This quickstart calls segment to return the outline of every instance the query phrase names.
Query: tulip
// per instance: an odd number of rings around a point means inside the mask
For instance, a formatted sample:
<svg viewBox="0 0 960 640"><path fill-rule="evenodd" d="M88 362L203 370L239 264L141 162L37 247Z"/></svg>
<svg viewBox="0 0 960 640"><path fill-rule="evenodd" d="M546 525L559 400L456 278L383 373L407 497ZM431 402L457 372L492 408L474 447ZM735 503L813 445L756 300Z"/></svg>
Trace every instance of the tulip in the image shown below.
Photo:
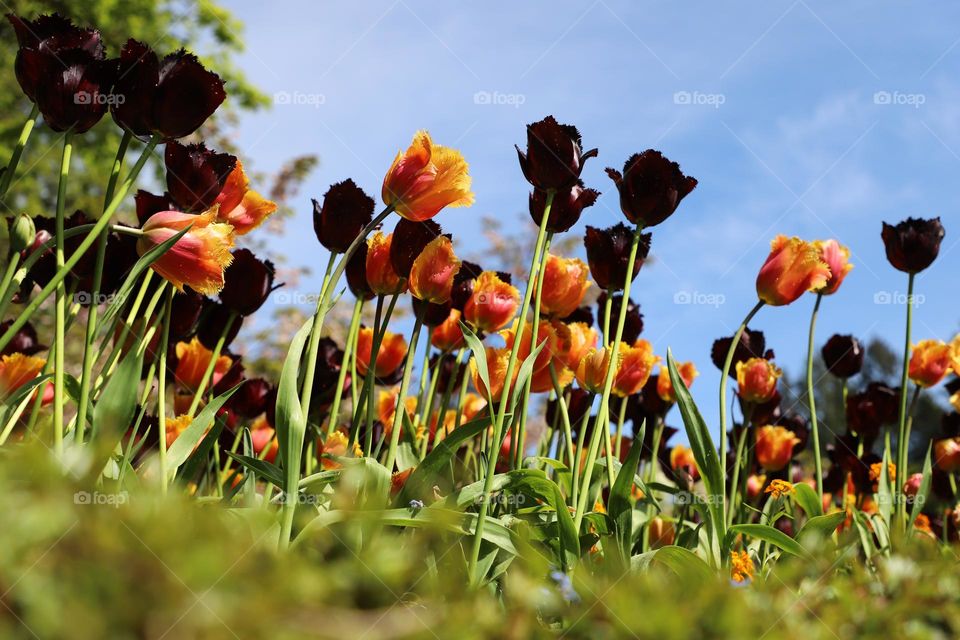
<svg viewBox="0 0 960 640"><path fill-rule="evenodd" d="M757 428L755 436L755 453L758 464L769 472L780 471L789 463L793 456L794 447L801 442L793 432L781 426L765 426Z"/></svg>
<svg viewBox="0 0 960 640"><path fill-rule="evenodd" d="M960 334L957 334L950 343L951 355L951 366L955 375L960 376Z"/></svg>
<svg viewBox="0 0 960 640"><path fill-rule="evenodd" d="M393 237L378 231L368 239L366 261L366 268L367 284L376 295L392 295L402 293L406 288L406 282L393 268L390 258L391 245Z"/></svg>
<svg viewBox="0 0 960 640"><path fill-rule="evenodd" d="M383 182L382 197L384 204L392 208L402 217L416 222L431 219L447 206L454 207L470 206L474 200L467 163L460 152L451 148L433 144L429 134L425 131L417 131L408 150L398 153Z"/></svg>
<svg viewBox="0 0 960 640"><path fill-rule="evenodd" d="M651 549L658 549L665 546L669 546L673 544L675 539L675 528L673 523L657 516L650 521L649 530L649 541Z"/></svg>
<svg viewBox="0 0 960 640"><path fill-rule="evenodd" d="M934 386L942 381L951 368L951 361L952 351L950 346L939 340L928 340L922 341L915 345L909 363L909 377L917 386L926 388Z"/></svg>
<svg viewBox="0 0 960 640"><path fill-rule="evenodd" d="M577 183L586 160L599 154L597 149L582 152L580 132L574 126L559 124L552 115L527 126L527 152L524 153L516 146L520 165L524 176L536 189L543 191L559 191L570 188Z"/></svg>
<svg viewBox="0 0 960 640"><path fill-rule="evenodd" d="M165 432L166 448L169 449L180 435L192 424L192 417L186 414L183 415L179 415L174 418L167 418L165 421Z"/></svg>
<svg viewBox="0 0 960 640"><path fill-rule="evenodd" d="M372 220L375 203L351 178L332 185L324 195L322 205L313 199L313 225L318 241L331 252L344 253Z"/></svg>
<svg viewBox="0 0 960 640"><path fill-rule="evenodd" d="M953 473L960 469L960 437L953 437L939 440L935 442L934 449L934 464L941 470L947 473Z"/></svg>
<svg viewBox="0 0 960 640"><path fill-rule="evenodd" d="M262 378L252 378L244 381L230 399L229 404L234 413L241 417L250 419L259 416L265 412L272 388L269 382Z"/></svg>
<svg viewBox="0 0 960 640"><path fill-rule="evenodd" d="M671 403L675 403L677 398L668 373L662 366L657 381L657 394L664 402ZM691 387L694 380L699 374L693 362L686 362L677 364L677 369L679 374L687 388Z"/></svg>
<svg viewBox="0 0 960 640"><path fill-rule="evenodd" d="M897 407L899 391L880 383L872 383L864 391L848 395L845 411L848 427L852 431L870 441L878 435L879 431L883 425L890 424L897 420Z"/></svg>
<svg viewBox="0 0 960 640"><path fill-rule="evenodd" d="M430 242L443 235L440 225L432 220L428 220L420 222L412 221L401 218L398 222L394 230L390 247L390 259L394 270L402 278L408 278L414 262Z"/></svg>
<svg viewBox="0 0 960 640"><path fill-rule="evenodd" d="M324 336L319 343L317 353L317 365L313 382L312 403L315 398L317 405L325 409L333 401L338 388L342 396L348 392L350 388L346 374L344 380L344 386L339 387L340 374L344 363L344 352L333 339ZM331 416L332 420L337 416Z"/></svg>
<svg viewBox="0 0 960 640"><path fill-rule="evenodd" d="M911 274L919 273L931 265L938 255L945 232L939 217L925 220L921 219L909 218L893 226L883 222L882 235L888 261L898 270Z"/></svg>
<svg viewBox="0 0 960 640"><path fill-rule="evenodd" d="M255 456L270 463L275 463L276 458L279 451L279 440L274 429L267 421L265 417L262 416L251 425L250 432L251 442Z"/></svg>
<svg viewBox="0 0 960 640"><path fill-rule="evenodd" d="M6 16L13 27L18 43L18 49L14 65L16 77L25 95L32 101L36 101L40 85L49 81L42 64L45 55L55 56L65 51L75 48L81 49L96 57L103 58L103 46L100 32L94 29L77 27L68 19L57 13L50 15L42 15L34 20L23 19L9 12Z"/></svg>
<svg viewBox="0 0 960 640"><path fill-rule="evenodd" d="M183 211L191 212L206 211L215 205L237 163L236 157L225 153L217 153L209 149L202 143L183 145L176 142L171 142L166 145L164 157L169 198Z"/></svg>
<svg viewBox="0 0 960 640"><path fill-rule="evenodd" d="M439 236L430 242L414 261L409 273L409 288L412 295L419 300L435 304L441 304L449 301L455 275L459 271L461 263L454 253L451 240L445 236Z"/></svg>
<svg viewBox="0 0 960 640"><path fill-rule="evenodd" d="M224 273L224 285L218 296L226 308L242 316L252 315L262 306L273 289L275 271L273 263L268 260L260 261L249 249L239 249L233 253L233 261Z"/></svg>
<svg viewBox="0 0 960 640"><path fill-rule="evenodd" d="M772 351L766 351L765 335L761 332L745 328L739 339L733 355L732 365L735 366L752 358L766 358L770 360L773 356ZM717 368L722 371L724 367L724 361L734 338L722 338L714 341L711 351L711 359ZM733 367L727 374L736 379L736 371Z"/></svg>
<svg viewBox="0 0 960 640"><path fill-rule="evenodd" d="M0 402L4 402L12 396L18 389L37 377L46 364L44 359L34 356L21 353L3 354L0 358Z"/></svg>
<svg viewBox="0 0 960 640"><path fill-rule="evenodd" d="M600 195L598 191L584 187L582 180L578 180L573 186L556 194L552 202L546 229L549 233L560 233L569 230L579 219L584 209L592 206ZM535 189L529 195L529 210L531 217L538 227L541 225L543 215L546 208L547 194L543 191Z"/></svg>
<svg viewBox="0 0 960 640"><path fill-rule="evenodd" d="M463 334L460 327L461 312L456 309L450 309L447 319L435 327L431 333L431 344L436 348L443 352L450 352L464 347L465 343Z"/></svg>
<svg viewBox="0 0 960 640"><path fill-rule="evenodd" d="M13 355L11 354L18 353L30 356L47 349L48 347L39 343L38 337L35 329L31 323L28 322L23 325L0 352L0 356ZM8 320L0 323L0 335L4 334L13 325L13 320Z"/></svg>
<svg viewBox="0 0 960 640"><path fill-rule="evenodd" d="M576 258L562 258L549 253L546 258L544 269L541 302L541 312L548 316L559 318L565 317L576 310L580 305L586 292L590 288L590 283L587 279L588 267L584 262Z"/></svg>
<svg viewBox="0 0 960 640"><path fill-rule="evenodd" d="M700 478L700 474L695 459L692 449L682 445L676 445L671 450L669 458L670 467L675 471L684 471L695 482Z"/></svg>
<svg viewBox="0 0 960 640"><path fill-rule="evenodd" d="M484 356L491 388L488 390L480 375L475 356L470 359L470 368L472 380L474 387L484 398L488 398L494 402L500 402L506 380L506 375L510 352L510 348L503 348L485 347ZM512 387L518 372L514 372L510 385Z"/></svg>
<svg viewBox="0 0 960 640"><path fill-rule="evenodd" d="M399 369L406 355L407 349L407 344L403 336L386 330L383 334L374 369L375 376L379 378L386 378ZM365 375L369 367L373 342L373 328L361 327L357 335L356 354L358 374Z"/></svg>
<svg viewBox="0 0 960 640"><path fill-rule="evenodd" d="M603 229L587 226L584 240L584 244L591 273L598 286L605 291L622 291L625 283L633 233L625 224L619 223L611 228ZM649 253L652 234L646 233L641 235L634 264L632 278L636 277Z"/></svg>
<svg viewBox="0 0 960 640"><path fill-rule="evenodd" d="M114 90L117 97L111 108L114 119L121 127L142 138L156 133L166 142L192 135L215 112L225 99L224 84L220 77L204 68L195 56L182 49L167 55L161 61L151 47L130 38L121 50L118 77Z"/></svg>
<svg viewBox="0 0 960 640"><path fill-rule="evenodd" d="M197 327L203 308L205 297L186 287L184 291L174 296L171 305L171 312L169 332L169 338L175 340L182 340L190 337L196 333Z"/></svg>
<svg viewBox="0 0 960 640"><path fill-rule="evenodd" d="M484 271L477 278L472 291L464 306L463 315L466 322L478 330L484 332L491 332L496 331L509 324L514 317L520 305L520 294L516 288L502 280L498 274L490 271Z"/></svg>
<svg viewBox="0 0 960 640"><path fill-rule="evenodd" d="M212 351L203 346L196 337L189 342L178 342L175 348L177 360L174 376L176 383L187 390L195 391L205 384L203 379L213 355ZM233 361L228 355L220 355L217 359L212 376L212 386L216 385L232 366Z"/></svg>
<svg viewBox="0 0 960 640"><path fill-rule="evenodd" d="M757 292L760 300L770 305L779 306L790 304L808 291L817 291L823 289L831 278L830 268L821 258L820 253L814 244L800 239L779 235L771 242L771 252L759 273L757 279Z"/></svg>
<svg viewBox="0 0 960 640"><path fill-rule="evenodd" d="M317 456L320 462L321 466L324 470L333 470L342 468L342 464L335 460L337 458L347 457L349 450L355 458L362 457L363 452L355 442L351 450L349 446L349 436L339 429L328 435L325 441L318 441Z"/></svg>
<svg viewBox="0 0 960 640"><path fill-rule="evenodd" d="M744 401L756 404L761 404L770 400L776 392L777 380L782 376L782 372L778 367L768 360L763 358L751 358L747 361L738 363L736 367L738 386L738 394Z"/></svg>
<svg viewBox="0 0 960 640"><path fill-rule="evenodd" d="M653 354L653 347L648 341L640 339L631 346L621 342L618 352L618 366L613 379L612 394L621 397L627 397L638 393L646 384L652 372L653 366L661 359Z"/></svg>
<svg viewBox="0 0 960 640"><path fill-rule="evenodd" d="M764 485L766 481L766 475L751 474L747 479L746 484L746 493L749 500L754 500L759 496L760 496Z"/></svg>
<svg viewBox="0 0 960 640"><path fill-rule="evenodd" d="M581 388L592 393L599 393L603 390L606 373L609 366L610 352L606 347L598 349L594 348L589 351L579 364L576 370L576 379Z"/></svg>
<svg viewBox="0 0 960 640"><path fill-rule="evenodd" d="M827 284L817 292L826 295L830 295L836 292L853 266L849 261L850 253L848 248L831 239L826 241L815 241L814 244L819 252L821 260L828 266L831 274Z"/></svg>
<svg viewBox="0 0 960 640"><path fill-rule="evenodd" d="M629 343L635 342L643 331L643 316L640 312L640 307L632 299L628 299L625 314L625 318L622 341ZM616 327L616 317L612 316L607 322L603 318L606 313L607 297L606 291L600 293L597 300L598 316L603 323L609 322L611 326L609 327L611 335L606 337L608 341L613 339ZM610 303L611 310L618 309L622 306L623 293L617 293L612 296Z"/></svg>
<svg viewBox="0 0 960 640"><path fill-rule="evenodd" d="M624 165L622 173L607 167L606 172L614 182L619 192L621 209L625 216L633 223L642 227L651 227L661 223L673 214L679 204L698 184L696 179L684 175L677 164L664 157L659 151L649 149L641 153L631 156Z"/></svg>
<svg viewBox="0 0 960 640"><path fill-rule="evenodd" d="M151 264L151 268L181 291L186 284L199 293L210 295L218 292L224 286L224 269L232 262L233 230L229 224L216 222L216 210L212 210L196 215L172 211L159 212L150 217L141 229L143 233L137 241L137 251L141 256L183 230L189 227L188 231L171 247Z"/></svg>
<svg viewBox="0 0 960 640"><path fill-rule="evenodd" d="M249 180L241 163L238 159L215 202L219 205L218 217L221 221L233 225L236 235L244 235L259 226L268 217L276 211L277 207L276 203L265 198L249 187Z"/></svg>
<svg viewBox="0 0 960 640"><path fill-rule="evenodd" d="M348 261L345 270L348 287L353 295L360 300L367 300L372 299L375 295L369 284L367 277L367 263L368 245L364 242L360 242L355 251Z"/></svg>
<svg viewBox="0 0 960 640"><path fill-rule="evenodd" d="M553 357L563 366L575 371L587 352L596 347L598 339L597 331L593 328L582 322L565 323L553 320L553 330L557 337L556 350Z"/></svg>
<svg viewBox="0 0 960 640"><path fill-rule="evenodd" d="M829 339L822 349L821 354L828 370L835 376L844 379L851 377L859 373L863 365L864 351L860 341L853 336L836 334Z"/></svg>
<svg viewBox="0 0 960 640"><path fill-rule="evenodd" d="M242 324L242 318L237 318L234 313L221 303L207 299L203 302L205 308L202 312L202 319L197 329L196 335L200 342L209 349L214 349L219 341L223 340L223 348L229 346L238 334Z"/></svg>
<svg viewBox="0 0 960 640"><path fill-rule="evenodd" d="M529 321L524 323L521 340L517 356L519 362L525 361L536 347L542 346L533 364L533 371L538 372L547 367L558 349L558 338L553 326L548 323L538 324L536 341L532 338L533 324ZM517 330L516 322L510 329L500 332L508 349L513 348Z"/></svg>
<svg viewBox="0 0 960 640"><path fill-rule="evenodd" d="M399 393L399 387L394 387L385 391L381 391L377 403L377 413L378 419L383 426L385 435L390 435L394 421ZM404 407L408 418L412 423L417 411L418 401L416 397L409 396L404 399Z"/></svg>

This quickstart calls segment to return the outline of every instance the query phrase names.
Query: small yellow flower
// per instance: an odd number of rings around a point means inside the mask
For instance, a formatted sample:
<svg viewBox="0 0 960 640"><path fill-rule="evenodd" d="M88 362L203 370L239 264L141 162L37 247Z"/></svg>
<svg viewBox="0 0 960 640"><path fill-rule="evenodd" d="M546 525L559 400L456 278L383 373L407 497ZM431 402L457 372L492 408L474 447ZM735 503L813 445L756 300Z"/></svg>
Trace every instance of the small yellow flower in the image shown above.
<svg viewBox="0 0 960 640"><path fill-rule="evenodd" d="M741 583L752 579L754 575L754 565L747 551L731 551L730 559L731 571L731 578L734 582Z"/></svg>
<svg viewBox="0 0 960 640"><path fill-rule="evenodd" d="M765 493L772 494L773 498L777 499L795 492L795 489L793 484L787 481L779 479L773 479L765 490Z"/></svg>

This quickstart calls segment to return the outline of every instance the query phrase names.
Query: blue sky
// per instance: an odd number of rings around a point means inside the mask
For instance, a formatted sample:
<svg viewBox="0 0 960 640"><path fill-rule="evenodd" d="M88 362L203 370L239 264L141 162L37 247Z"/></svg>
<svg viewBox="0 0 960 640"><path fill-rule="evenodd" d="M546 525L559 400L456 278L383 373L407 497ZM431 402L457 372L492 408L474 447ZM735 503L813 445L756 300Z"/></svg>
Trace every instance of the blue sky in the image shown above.
<svg viewBox="0 0 960 640"><path fill-rule="evenodd" d="M319 197L330 184L351 176L372 195L379 194L383 173L417 128L427 128L438 143L458 147L470 162L477 202L472 208L446 210L438 218L462 255L482 248L481 215L493 215L517 222L514 234L534 233L532 224L516 217L526 210L528 187L518 167L513 144L525 141L524 125L550 114L581 129L585 147L600 147L600 158L587 163L583 180L604 194L569 233L582 236L584 225L609 226L621 220L616 193L603 168L620 167L631 153L658 148L701 182L673 217L653 231L653 263L645 267L633 290L645 316L645 335L662 354L669 345L679 359L695 359L702 373L692 389L707 420L716 425L719 374L708 360L713 339L730 334L756 300L754 280L774 235L781 233L812 238L835 237L852 249L855 268L838 294L824 301L818 331L820 345L835 331L902 342L903 306L888 303L906 290L906 277L886 263L880 238L881 221L940 215L947 230L940 258L916 283L923 300L915 316L915 337L951 338L957 329L956 280L960 259L955 178L960 166L960 5L955 3L853 2L775 1L726 3L617 1L482 3L400 0L370 0L360 3L289 1L282 3L224 2L246 25L247 50L239 60L251 80L276 100L273 109L242 119L239 144L259 170L273 170L293 155L317 153L322 161L298 197L282 246L292 264L306 264L321 273L327 256L313 237L309 197ZM764 309L752 327L763 329L782 366L797 375L804 358L812 295L787 308ZM318 289L318 275L301 283L305 291Z"/></svg>

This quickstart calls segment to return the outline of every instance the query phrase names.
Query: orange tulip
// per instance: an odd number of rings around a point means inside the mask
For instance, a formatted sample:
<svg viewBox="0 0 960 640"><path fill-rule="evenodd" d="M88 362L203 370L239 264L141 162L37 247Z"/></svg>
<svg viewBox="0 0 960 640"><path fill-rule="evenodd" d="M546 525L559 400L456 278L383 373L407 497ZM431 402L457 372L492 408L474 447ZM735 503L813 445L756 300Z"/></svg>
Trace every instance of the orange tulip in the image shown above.
<svg viewBox="0 0 960 640"><path fill-rule="evenodd" d="M487 400L479 395L472 393L467 393L462 410L462 416L464 420L469 421L473 419L482 411L487 407Z"/></svg>
<svg viewBox="0 0 960 640"><path fill-rule="evenodd" d="M167 418L165 422L165 432L166 446L169 449L177 438L189 427L192 422L191 416L187 415L180 415L174 418Z"/></svg>
<svg viewBox="0 0 960 640"><path fill-rule="evenodd" d="M463 334L460 327L461 312L456 309L451 309L447 319L431 331L431 344L436 348L445 352L449 352L461 348L465 345Z"/></svg>
<svg viewBox="0 0 960 640"><path fill-rule="evenodd" d="M767 471L778 471L784 468L791 460L794 446L801 442L793 432L781 426L766 426L756 429L756 444L755 451L757 462Z"/></svg>
<svg viewBox="0 0 960 640"><path fill-rule="evenodd" d="M555 359L564 366L574 371L589 350L595 348L598 340L597 330L583 322L565 323L554 321L553 325L557 340Z"/></svg>
<svg viewBox="0 0 960 640"><path fill-rule="evenodd" d="M45 359L20 353L13 353L0 357L0 402L7 400L15 391L39 375L45 364Z"/></svg>
<svg viewBox="0 0 960 640"><path fill-rule="evenodd" d="M338 469L342 467L342 464L332 458L346 457L349 450L355 458L362 457L363 453L357 443L353 444L352 451L349 447L349 437L343 430L336 430L323 441L318 440L317 455L323 469L328 470Z"/></svg>
<svg viewBox="0 0 960 640"><path fill-rule="evenodd" d="M934 386L943 380L952 367L952 351L951 346L939 340L928 339L921 341L914 346L909 363L909 377L918 386L926 388Z"/></svg>
<svg viewBox="0 0 960 640"><path fill-rule="evenodd" d="M613 394L622 397L627 397L638 393L648 381L654 365L661 359L653 354L653 347L649 342L643 339L639 339L631 346L621 343L618 355L619 363L614 377L612 390Z"/></svg>
<svg viewBox="0 0 960 640"><path fill-rule="evenodd" d="M221 192L215 201L219 206L218 219L233 226L236 234L243 235L257 227L268 217L277 210L277 204L264 198L257 192L249 189L249 180L243 169L242 164L238 158L233 170L228 177Z"/></svg>
<svg viewBox="0 0 960 640"><path fill-rule="evenodd" d="M175 382L184 388L195 392L203 383L203 378L213 355L212 351L203 346L198 338L194 337L190 342L179 342L175 348L177 363L175 371ZM210 387L215 386L232 365L234 361L228 356L220 354L214 367Z"/></svg>
<svg viewBox="0 0 960 640"><path fill-rule="evenodd" d="M609 366L610 355L610 351L608 347L598 349L592 348L580 362L576 371L576 379L581 388L592 393L601 393L603 390L606 373Z"/></svg>
<svg viewBox="0 0 960 640"><path fill-rule="evenodd" d="M402 364L407 352L407 344L402 335L385 330L378 350L374 372L376 377L386 377L395 372ZM365 376L369 367L373 345L373 328L361 327L357 335L356 356L358 373Z"/></svg>
<svg viewBox="0 0 960 640"><path fill-rule="evenodd" d="M543 322L539 324L535 343L532 337L532 322L525 322L520 346L518 350L518 363L523 363L537 346L543 345L533 364L533 371L537 372L547 367L556 351L557 337L551 324ZM500 332L508 349L512 349L516 333L516 325L510 329Z"/></svg>
<svg viewBox="0 0 960 640"><path fill-rule="evenodd" d="M261 415L251 426L250 431L251 441L255 455L271 463L275 461L279 448L279 441L276 435L275 429L271 426L265 417Z"/></svg>
<svg viewBox="0 0 960 640"><path fill-rule="evenodd" d="M830 267L822 260L820 252L814 243L804 241L796 237L790 238L779 234L771 243L771 252L759 273L757 279L757 292L761 301L774 306L788 305L808 291L818 291L825 287L831 277Z"/></svg>
<svg viewBox="0 0 960 640"><path fill-rule="evenodd" d="M434 144L426 131L418 131L406 152L399 152L383 180L382 197L384 204L391 206L404 218L414 221L423 221L434 217L445 207L471 206L474 200L467 163L460 152L448 147Z"/></svg>
<svg viewBox="0 0 960 640"><path fill-rule="evenodd" d="M955 437L938 440L934 446L934 464L941 470L948 473L953 473L960 468L960 437Z"/></svg>
<svg viewBox="0 0 960 640"><path fill-rule="evenodd" d="M668 403L672 403L676 402L676 394L673 388L668 371L665 367L661 367L657 382L657 392L661 399ZM677 365L677 369L687 388L691 387L694 380L699 374L693 362L685 362Z"/></svg>
<svg viewBox="0 0 960 640"><path fill-rule="evenodd" d="M366 260L366 269L367 283L371 291L378 295L388 295L399 294L406 290L407 283L394 270L390 257L390 250L393 234L385 235L378 230L368 240L368 244Z"/></svg>
<svg viewBox="0 0 960 640"><path fill-rule="evenodd" d="M485 398L489 396L495 403L500 400L504 389L506 378L506 372L510 355L510 348L501 348L487 347L484 354L486 361L491 388L489 394L479 374L479 370L476 363L476 356L471 358L470 363L471 376L475 388ZM515 381L519 367L515 367L511 387Z"/></svg>
<svg viewBox="0 0 960 640"><path fill-rule="evenodd" d="M682 470L691 476L694 482L700 478L699 472L692 449L678 444L671 449L669 460L671 468L675 471Z"/></svg>
<svg viewBox="0 0 960 640"><path fill-rule="evenodd" d="M756 357L736 364L738 387L738 393L744 401L761 404L773 399L777 389L777 380L782 376L782 372L778 367L768 360Z"/></svg>
<svg viewBox="0 0 960 640"><path fill-rule="evenodd" d="M397 402L399 395L399 387L394 387L385 391L381 391L378 399L377 408L378 418L383 426L385 435L390 435L396 414ZM404 401L404 405L407 416L412 422L416 413L418 402L416 397L412 396L407 396Z"/></svg>
<svg viewBox="0 0 960 640"><path fill-rule="evenodd" d="M516 287L502 281L495 272L485 271L478 276L475 282L473 291L465 304L463 314L466 322L480 331L488 333L496 331L509 324L515 315L520 304L520 294Z"/></svg>
<svg viewBox="0 0 960 640"><path fill-rule="evenodd" d="M174 211L161 211L151 216L143 225L142 234L137 241L137 251L141 256L169 239L185 228L190 228L174 245L152 263L151 268L181 291L186 284L199 293L211 295L220 291L224 285L224 269L231 263L234 232L232 225L217 221L218 210L216 206L206 212L196 215Z"/></svg>
<svg viewBox="0 0 960 640"><path fill-rule="evenodd" d="M589 269L586 263L576 258L562 258L549 253L544 266L543 285L541 299L541 310L545 315L560 318L568 316L580 306L584 296L591 284L587 279Z"/></svg>
<svg viewBox="0 0 960 640"><path fill-rule="evenodd" d="M461 262L454 253L451 240L445 236L439 236L427 244L419 256L415 259L411 268L409 279L409 288L412 295L420 300L436 304L442 304L449 301L454 279L460 268Z"/></svg>
<svg viewBox="0 0 960 640"><path fill-rule="evenodd" d="M828 296L836 292L853 266L849 261L850 255L849 249L833 239L823 241L815 241L814 244L819 253L821 261L827 265L831 274L825 286L818 292Z"/></svg>
<svg viewBox="0 0 960 640"><path fill-rule="evenodd" d="M393 473L391 479L391 496L397 496L403 488L410 475L414 472L414 468L412 467L405 470Z"/></svg>

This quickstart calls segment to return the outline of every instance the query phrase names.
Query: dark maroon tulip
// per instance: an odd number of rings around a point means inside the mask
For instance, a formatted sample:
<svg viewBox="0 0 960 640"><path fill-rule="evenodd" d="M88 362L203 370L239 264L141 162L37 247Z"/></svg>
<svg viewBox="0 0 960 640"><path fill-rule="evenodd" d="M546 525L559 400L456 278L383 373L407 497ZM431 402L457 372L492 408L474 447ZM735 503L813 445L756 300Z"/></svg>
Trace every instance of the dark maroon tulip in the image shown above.
<svg viewBox="0 0 960 640"><path fill-rule="evenodd" d="M366 266L367 248L367 244L363 242L358 245L356 250L348 262L345 270L348 286L354 296L358 299L369 300L373 298L374 294L369 285L367 278Z"/></svg>
<svg viewBox="0 0 960 640"><path fill-rule="evenodd" d="M160 59L154 51L144 43L129 39L121 51L119 76L113 92L123 99L118 99L111 109L115 122L141 139L156 133L165 141L186 137L193 133L212 115L225 99L224 83L216 74L204 68L194 55L181 49Z"/></svg>
<svg viewBox="0 0 960 640"><path fill-rule="evenodd" d="M859 373L862 367L864 358L864 350L859 340L850 335L835 334L823 346L821 353L827 368L832 374L840 378L849 378Z"/></svg>
<svg viewBox="0 0 960 640"><path fill-rule="evenodd" d="M456 356L452 354L436 354L430 360L430 367L431 371L438 371L438 377L436 389L438 394L444 394L450 388L455 392L463 380L463 377L467 367L467 363L463 362L458 366L456 362ZM438 358L442 358L439 369L436 369ZM435 405L435 409L439 407L439 402ZM453 387L449 386L452 381Z"/></svg>
<svg viewBox="0 0 960 640"><path fill-rule="evenodd" d="M94 29L77 27L68 19L57 13L50 15L43 15L33 20L25 20L11 13L6 15L13 27L19 46L15 62L15 73L21 88L31 101L36 101L40 85L50 80L44 66L44 59L48 56L56 56L63 52L74 49L85 51L93 58L102 60L105 56L100 32Z"/></svg>
<svg viewBox="0 0 960 640"><path fill-rule="evenodd" d="M893 389L884 384L875 382L868 385L866 389L858 393L849 394L847 400L845 411L849 430L865 438L866 442L872 442L878 435L883 425L891 424L898 419L898 411L899 389Z"/></svg>
<svg viewBox="0 0 960 640"><path fill-rule="evenodd" d="M593 205L596 201L600 194L598 191L584 187L582 180L578 180L572 187L556 193L552 203L546 230L554 233L565 232L577 223L584 209ZM529 211L532 219L539 227L546 206L547 196L545 191L535 190L530 193L529 200Z"/></svg>
<svg viewBox="0 0 960 640"><path fill-rule="evenodd" d="M314 400L320 408L326 408L332 402L338 381L341 367L343 362L344 352L330 337L321 338L318 353L314 383ZM348 394L350 386L345 384L343 392Z"/></svg>
<svg viewBox="0 0 960 640"><path fill-rule="evenodd" d="M249 249L239 249L233 252L233 260L224 273L224 286L219 295L220 300L226 308L242 316L252 315L264 304L274 287L275 268L271 261L257 259Z"/></svg>
<svg viewBox="0 0 960 640"><path fill-rule="evenodd" d="M664 157L659 151L648 149L642 153L631 156L624 165L623 173L607 167L606 172L614 182L620 194L621 209L628 220L643 227L651 227L659 224L672 215L683 198L689 194L697 185L697 180L682 173L678 164Z"/></svg>
<svg viewBox="0 0 960 640"><path fill-rule="evenodd" d="M231 323L225 335L223 348L227 347L237 336L243 322L243 317L232 318L233 312L221 303L205 298L204 305L205 309L201 313L201 319L197 331L197 336L201 343L208 349L213 350L227 326L227 322Z"/></svg>
<svg viewBox="0 0 960 640"><path fill-rule="evenodd" d="M46 124L53 130L59 132L71 131L76 134L84 133L94 126L103 117L112 98L110 91L116 75L116 61L95 56L82 48L60 50L55 53L48 51L46 43L41 43L37 52L29 54L28 59L35 58L44 79L37 88L36 103Z"/></svg>
<svg viewBox="0 0 960 640"><path fill-rule="evenodd" d="M572 312L571 314L566 317L561 319L561 321L568 324L572 323L581 322L592 328L594 324L594 316L592 310L587 306L581 306Z"/></svg>
<svg viewBox="0 0 960 640"><path fill-rule="evenodd" d="M640 393L630 396L627 409L628 415L638 429L644 418L648 420L648 429L652 429L657 418L662 418L672 405L661 398L657 390L659 374L651 374Z"/></svg>
<svg viewBox="0 0 960 640"><path fill-rule="evenodd" d="M196 330L204 304L205 297L187 287L181 292L176 292L172 300L170 328L170 341L181 341L192 336Z"/></svg>
<svg viewBox="0 0 960 640"><path fill-rule="evenodd" d="M626 317L622 337L622 341L628 344L633 344L639 337L643 330L643 316L640 311L640 307L632 299L628 299ZM604 336L605 339L613 339L619 318L620 308L623 297L622 293L613 294L611 306L611 317L609 323L610 336ZM597 310L598 323L602 329L607 296L606 292L601 292L597 302Z"/></svg>
<svg viewBox="0 0 960 640"><path fill-rule="evenodd" d="M772 359L773 352L766 349L765 335L760 331L755 331L748 328L741 334L739 344L735 350L729 373L736 380L736 364L754 357ZM722 371L728 351L732 342L732 336L715 340L711 350L711 359L717 368Z"/></svg>
<svg viewBox="0 0 960 640"><path fill-rule="evenodd" d="M545 118L527 126L527 150L526 155L516 146L521 168L526 179L536 188L543 191L554 190L558 191L572 187L579 180L585 160L598 155L597 148L583 153L581 145L581 137L575 126L559 124L552 115Z"/></svg>
<svg viewBox="0 0 960 640"><path fill-rule="evenodd" d="M888 261L897 269L904 272L914 274L922 271L931 265L938 255L941 243L945 233L939 217L930 219L909 218L893 226L883 222L882 235Z"/></svg>
<svg viewBox="0 0 960 640"><path fill-rule="evenodd" d="M332 185L324 196L322 206L316 199L312 200L314 229L319 242L330 251L338 253L345 253L351 244L371 221L373 216L375 203L351 178Z"/></svg>
<svg viewBox="0 0 960 640"><path fill-rule="evenodd" d="M175 210L176 206L169 199L166 194L162 195L158 195L142 190L138 190L134 196L134 200L137 218L141 226L154 214L163 211Z"/></svg>
<svg viewBox="0 0 960 640"><path fill-rule="evenodd" d="M443 323L450 316L451 305L449 301L445 303L432 303L423 301L415 297L412 297L412 305L415 315L420 318L424 325L428 327L435 327Z"/></svg>
<svg viewBox="0 0 960 640"><path fill-rule="evenodd" d="M432 220L418 222L401 218L395 227L390 247L390 259L394 270L402 278L408 278L413 263L427 245L442 234L441 226Z"/></svg>
<svg viewBox="0 0 960 640"><path fill-rule="evenodd" d="M454 277L453 286L451 292L451 301L452 307L462 312L466 303L470 298L473 292L475 282L483 270L480 266L472 262L465 260L461 262L461 268Z"/></svg>
<svg viewBox="0 0 960 640"><path fill-rule="evenodd" d="M269 424L273 426L277 425L275 411L276 413L276 405L278 389L276 386L273 386L265 399L265 416Z"/></svg>
<svg viewBox="0 0 960 640"><path fill-rule="evenodd" d="M626 225L620 223L612 227L602 230L587 225L584 240L588 262L592 276L600 288L605 290L622 291L625 284L633 233ZM636 277L649 253L651 238L651 234L641 234L634 265L632 277Z"/></svg>
<svg viewBox="0 0 960 640"><path fill-rule="evenodd" d="M0 356L9 355L15 353L21 353L27 355L33 355L48 348L46 345L40 344L36 331L32 324L27 322L20 328L10 341L3 349ZM12 319L0 323L0 334L5 333L13 323Z"/></svg>
<svg viewBox="0 0 960 640"><path fill-rule="evenodd" d="M238 416L248 419L255 418L266 411L266 403L271 390L271 384L262 378L252 378L244 381L231 398L229 402L231 408Z"/></svg>
<svg viewBox="0 0 960 640"><path fill-rule="evenodd" d="M237 158L227 153L217 153L209 149L202 143L183 145L176 142L170 142L166 145L165 162L168 194L179 210L190 212L202 212L212 207L222 190L227 178L236 165Z"/></svg>

